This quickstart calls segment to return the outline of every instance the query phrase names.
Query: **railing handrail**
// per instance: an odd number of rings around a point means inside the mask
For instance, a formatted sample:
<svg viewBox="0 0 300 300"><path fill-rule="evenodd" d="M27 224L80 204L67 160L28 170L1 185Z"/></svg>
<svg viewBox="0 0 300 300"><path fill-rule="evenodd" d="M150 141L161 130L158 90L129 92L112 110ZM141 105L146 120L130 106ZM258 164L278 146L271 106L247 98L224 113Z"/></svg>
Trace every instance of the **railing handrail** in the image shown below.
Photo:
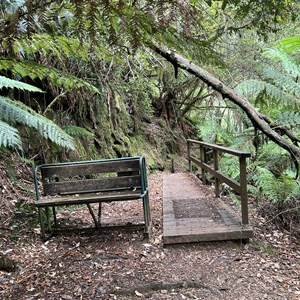
<svg viewBox="0 0 300 300"><path fill-rule="evenodd" d="M215 179L215 194L218 198L220 194L220 181L225 183L231 187L235 191L241 195L241 200L242 224L249 224L248 217L247 181L246 176L246 158L251 156L251 153L237 150L218 145L208 143L191 139L188 139L188 152L189 170L192 171L192 162L201 168L202 178L203 185L206 183L206 179L205 172L209 172ZM218 157L218 152L227 153L239 157L239 162L240 178L239 182L235 181L219 170ZM206 149L212 149L213 153L213 169L210 165L206 163L205 158ZM195 144L199 145L200 153L199 157L191 156L191 144Z"/></svg>
<svg viewBox="0 0 300 300"><path fill-rule="evenodd" d="M241 157L250 157L251 155L251 153L243 151L241 151L226 147L215 144L212 144L204 142L191 139L188 139L187 141L192 143L201 145L207 148L218 150L218 151L230 154Z"/></svg>

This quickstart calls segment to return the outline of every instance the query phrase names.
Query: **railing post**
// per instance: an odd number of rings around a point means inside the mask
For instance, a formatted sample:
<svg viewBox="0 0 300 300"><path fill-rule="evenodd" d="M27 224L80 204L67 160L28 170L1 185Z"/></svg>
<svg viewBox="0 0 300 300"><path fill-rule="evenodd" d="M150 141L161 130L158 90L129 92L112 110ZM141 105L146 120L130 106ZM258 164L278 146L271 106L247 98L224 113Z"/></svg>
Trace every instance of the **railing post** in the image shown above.
<svg viewBox="0 0 300 300"><path fill-rule="evenodd" d="M200 161L203 163L205 163L205 147L204 147L200 145ZM201 168L201 174L202 182L205 186L207 184L206 180L206 176L204 168Z"/></svg>
<svg viewBox="0 0 300 300"><path fill-rule="evenodd" d="M214 149L213 152L214 168L215 171L218 171L219 170L218 159L218 151ZM218 178L215 178L215 196L218 197L220 196L220 182Z"/></svg>
<svg viewBox="0 0 300 300"><path fill-rule="evenodd" d="M187 143L188 157L189 168L189 172L192 172L192 166L190 158L191 154L191 143L188 139Z"/></svg>
<svg viewBox="0 0 300 300"><path fill-rule="evenodd" d="M240 192L241 200L242 220L242 224L247 224L249 223L248 216L248 208L247 189L246 170L246 157L242 156L239 157L240 173Z"/></svg>

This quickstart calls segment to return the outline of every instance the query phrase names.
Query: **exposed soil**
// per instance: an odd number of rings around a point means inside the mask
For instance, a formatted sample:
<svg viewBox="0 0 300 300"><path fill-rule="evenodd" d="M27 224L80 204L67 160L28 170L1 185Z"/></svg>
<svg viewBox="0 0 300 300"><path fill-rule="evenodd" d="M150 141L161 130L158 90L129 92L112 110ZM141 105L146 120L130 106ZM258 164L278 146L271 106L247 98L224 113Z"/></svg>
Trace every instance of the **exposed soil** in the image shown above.
<svg viewBox="0 0 300 300"><path fill-rule="evenodd" d="M250 221L254 228L254 237L247 246L236 242L203 243L162 247L162 172L152 173L149 177L149 182L153 230L149 239L144 239L143 231L139 229L130 230L120 227L99 232L91 231L68 233L53 237L47 243L41 243L36 211L32 205L33 199L32 167L20 167L16 182L13 186L7 179L6 169L0 163L0 178L2 185L0 204L1 229L0 252L16 262L16 267L13 266L6 271L0 271L0 299L241 299L300 299L300 244L293 240L288 233L279 231L269 222L257 213L254 203L250 203ZM103 210L103 220L106 225L142 223L142 207L134 202L106 204ZM60 214L61 225L69 227L92 226L92 221L87 209L77 208Z"/></svg>

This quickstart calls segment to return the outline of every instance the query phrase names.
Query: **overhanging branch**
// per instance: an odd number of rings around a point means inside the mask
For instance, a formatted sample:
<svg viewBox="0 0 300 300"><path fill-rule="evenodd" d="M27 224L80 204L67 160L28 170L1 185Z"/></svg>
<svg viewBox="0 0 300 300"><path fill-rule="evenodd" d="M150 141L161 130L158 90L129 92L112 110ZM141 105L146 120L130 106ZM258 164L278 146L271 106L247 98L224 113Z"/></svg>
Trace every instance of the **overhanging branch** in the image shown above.
<svg viewBox="0 0 300 300"><path fill-rule="evenodd" d="M300 158L300 148L296 145L291 143L282 136L285 134L295 143L299 142L298 138L286 129L278 132L272 128L277 126L273 124L271 126L268 118L258 112L252 104L244 97L235 92L234 90L227 86L208 72L172 50L153 41L151 48L157 53L174 65L176 65L180 68L185 70L199 78L208 85L223 95L223 97L228 99L240 107L246 114L254 126L264 134L271 140L290 153L293 159L296 160L296 166L298 166L297 160Z"/></svg>

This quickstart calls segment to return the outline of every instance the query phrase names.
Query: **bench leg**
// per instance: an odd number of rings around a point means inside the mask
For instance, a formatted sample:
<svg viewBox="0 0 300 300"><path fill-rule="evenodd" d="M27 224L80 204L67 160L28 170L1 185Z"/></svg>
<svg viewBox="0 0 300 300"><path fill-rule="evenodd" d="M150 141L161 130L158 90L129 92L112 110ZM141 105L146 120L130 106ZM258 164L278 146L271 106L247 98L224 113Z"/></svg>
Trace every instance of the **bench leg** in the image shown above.
<svg viewBox="0 0 300 300"><path fill-rule="evenodd" d="M102 206L102 202L99 202L98 213L98 226L101 227L101 220Z"/></svg>
<svg viewBox="0 0 300 300"><path fill-rule="evenodd" d="M47 225L48 228L47 229L50 233L51 231L51 225L50 214L49 207L46 207L45 209L46 213L46 217Z"/></svg>
<svg viewBox="0 0 300 300"><path fill-rule="evenodd" d="M38 209L39 219L41 230L41 237L44 242L46 240L45 235L45 230L43 217L43 213L42 208L39 207Z"/></svg>
<svg viewBox="0 0 300 300"><path fill-rule="evenodd" d="M95 224L95 227L98 228L99 228L98 223L98 222L92 209L89 203L86 204L92 217Z"/></svg>
<svg viewBox="0 0 300 300"><path fill-rule="evenodd" d="M54 205L52 208L53 215L54 223L55 228L59 227L58 226L56 215L56 210Z"/></svg>
<svg viewBox="0 0 300 300"><path fill-rule="evenodd" d="M149 201L149 197L148 193L144 196L143 201L143 209L144 213L145 227L146 233L149 233L151 226L151 219L150 210Z"/></svg>

